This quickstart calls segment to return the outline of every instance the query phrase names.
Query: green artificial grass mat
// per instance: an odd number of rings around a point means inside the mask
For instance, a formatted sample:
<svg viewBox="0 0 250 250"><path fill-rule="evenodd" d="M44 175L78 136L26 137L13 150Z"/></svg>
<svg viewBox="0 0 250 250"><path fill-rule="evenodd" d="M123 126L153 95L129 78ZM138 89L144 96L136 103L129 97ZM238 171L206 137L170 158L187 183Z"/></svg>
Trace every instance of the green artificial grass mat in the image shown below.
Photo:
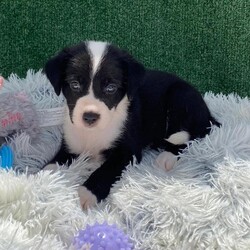
<svg viewBox="0 0 250 250"><path fill-rule="evenodd" d="M5 77L14 72L23 77L30 68L37 69L42 68L47 59L65 46L73 44L83 40L104 40L109 41L129 51L148 67L163 70L174 73L195 85L201 92L212 91L216 93L221 92L225 94L235 92L242 96L250 95L250 0L198 0L194 1L182 0L165 1L161 0L154 1L144 0L70 0L66 1L50 0L35 1L27 0L0 0L0 73Z"/></svg>

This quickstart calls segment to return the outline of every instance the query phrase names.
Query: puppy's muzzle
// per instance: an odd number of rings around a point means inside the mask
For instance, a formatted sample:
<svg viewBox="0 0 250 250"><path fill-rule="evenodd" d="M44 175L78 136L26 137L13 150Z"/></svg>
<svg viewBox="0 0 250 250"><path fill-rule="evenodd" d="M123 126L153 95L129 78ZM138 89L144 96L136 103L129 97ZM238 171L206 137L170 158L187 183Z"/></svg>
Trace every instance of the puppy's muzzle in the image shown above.
<svg viewBox="0 0 250 250"><path fill-rule="evenodd" d="M95 125L100 118L100 114L99 114L92 112L87 112L83 113L83 120L86 125L91 126Z"/></svg>

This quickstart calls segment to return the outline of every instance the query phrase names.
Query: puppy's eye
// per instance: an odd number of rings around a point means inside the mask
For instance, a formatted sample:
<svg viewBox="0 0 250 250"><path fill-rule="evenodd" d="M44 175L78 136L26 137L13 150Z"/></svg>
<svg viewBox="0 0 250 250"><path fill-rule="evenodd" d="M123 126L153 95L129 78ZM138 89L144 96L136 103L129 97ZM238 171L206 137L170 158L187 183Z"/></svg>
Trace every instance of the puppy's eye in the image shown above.
<svg viewBox="0 0 250 250"><path fill-rule="evenodd" d="M70 87L73 91L78 92L81 90L81 87L79 82L77 81L73 81L71 82L70 83Z"/></svg>
<svg viewBox="0 0 250 250"><path fill-rule="evenodd" d="M112 84L109 84L104 88L104 92L107 94L113 94L117 91L118 87L116 84L110 83Z"/></svg>

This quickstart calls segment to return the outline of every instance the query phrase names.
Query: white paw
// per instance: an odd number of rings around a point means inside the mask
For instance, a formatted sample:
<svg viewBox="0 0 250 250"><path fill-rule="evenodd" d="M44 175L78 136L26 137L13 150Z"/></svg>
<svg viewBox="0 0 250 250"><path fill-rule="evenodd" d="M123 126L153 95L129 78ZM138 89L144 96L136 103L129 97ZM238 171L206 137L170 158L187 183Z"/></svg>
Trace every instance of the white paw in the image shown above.
<svg viewBox="0 0 250 250"><path fill-rule="evenodd" d="M176 163L177 161L177 156L170 152L165 151L161 153L160 153L156 159L156 165L160 168L166 171L168 171L172 169Z"/></svg>
<svg viewBox="0 0 250 250"><path fill-rule="evenodd" d="M56 172L58 169L58 165L56 164L50 164L46 165L43 169L43 170L47 170L52 171L52 173Z"/></svg>
<svg viewBox="0 0 250 250"><path fill-rule="evenodd" d="M80 202L82 209L86 210L87 209L93 207L96 203L97 205L97 199L95 195L85 187L84 186L80 186L78 189L79 199L80 197Z"/></svg>

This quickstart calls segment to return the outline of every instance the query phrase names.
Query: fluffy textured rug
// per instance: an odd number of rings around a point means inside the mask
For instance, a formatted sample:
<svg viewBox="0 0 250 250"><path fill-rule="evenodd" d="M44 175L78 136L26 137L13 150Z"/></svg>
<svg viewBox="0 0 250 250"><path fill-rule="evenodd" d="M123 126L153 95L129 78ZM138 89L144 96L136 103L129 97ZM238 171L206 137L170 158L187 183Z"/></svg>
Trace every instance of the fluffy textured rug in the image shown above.
<svg viewBox="0 0 250 250"><path fill-rule="evenodd" d="M73 237L77 230L89 224L106 221L110 223L115 223L129 235L133 242L136 250L197 249L250 249L250 100L233 95L226 96L207 93L204 97L212 113L222 124L221 128L214 127L210 135L201 140L191 142L183 153L177 166L171 171L166 173L154 167L153 163L157 153L153 151L145 151L143 160L141 164L128 167L120 181L113 186L111 194L106 201L100 204L95 208L86 212L81 211L77 197L76 187L86 179L96 166L89 162L86 155L82 155L70 166L58 166L58 170L54 173L47 171L38 171L41 167L57 150L61 137L61 126L42 127L36 139L32 140L24 133L16 136L8 141L15 153L15 171L8 172L0 171L0 249L73 249L71 245ZM30 71L25 79L19 79L13 74L8 80L4 91L8 92L13 89L24 90L30 94L38 109L45 108L55 108L63 105L63 98L55 96L46 78L40 71L36 73Z"/></svg>

